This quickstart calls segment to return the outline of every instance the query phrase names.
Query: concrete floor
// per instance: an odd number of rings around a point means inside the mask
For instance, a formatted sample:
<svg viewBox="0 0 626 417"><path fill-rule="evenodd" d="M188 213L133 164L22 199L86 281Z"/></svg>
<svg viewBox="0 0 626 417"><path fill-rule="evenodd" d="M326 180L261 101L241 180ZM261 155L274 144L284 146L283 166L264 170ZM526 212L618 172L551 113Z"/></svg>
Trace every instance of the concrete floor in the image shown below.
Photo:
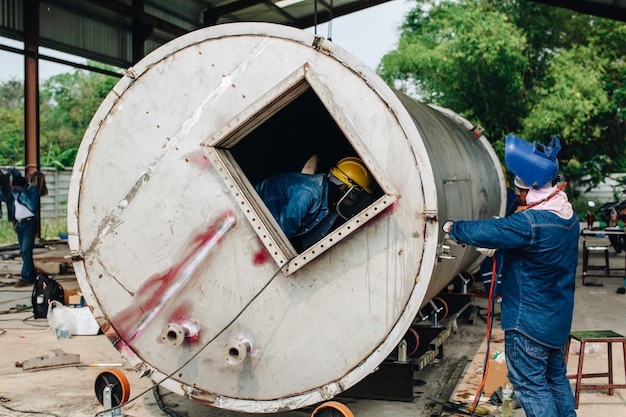
<svg viewBox="0 0 626 417"><path fill-rule="evenodd" d="M16 288L0 285L0 348L3 353L0 357L0 416L20 416L35 413L48 416L77 417L101 415L103 408L96 398L94 384L100 372L113 368L121 370L129 380L131 401L122 408L122 415L133 417L164 416L216 416L236 417L250 414L233 413L199 404L162 389L159 393L160 409L153 391L151 381L138 375L102 335L92 336L76 336L59 341L45 319L33 320L31 311L10 311L20 304L30 305L31 288ZM414 388L415 398L413 402L362 400L339 397L334 400L345 403L356 417L383 416L431 416L433 411L428 396L440 396L452 370L464 356L470 361L478 354L485 335L485 321L478 320L472 325L459 317L456 330L444 344L444 356L417 373L418 383ZM597 330L608 329L626 335L626 295L617 294L616 289L623 285L624 271L612 271L612 276L587 278L587 282L594 282L603 286L582 286L581 269L579 264L573 330ZM626 416L626 390L617 390L611 396L605 391L582 391L578 411L579 417L614 416ZM59 265L65 261L66 247L62 244L38 250L36 264L55 276L66 289L78 288L74 275L58 275ZM23 371L16 363L51 354L56 349L80 355L80 365L36 371ZM606 371L606 347L600 346L585 357L585 373ZM624 362L619 345L614 345L614 373L616 383L626 383ZM18 259L0 261L0 276L18 273L20 265ZM276 414L282 417L310 416L315 407ZM610 259L612 267L624 266L624 254L616 255L611 252ZM569 363L570 374L575 371L578 356L572 354ZM590 263L597 264L603 261L601 254L593 254ZM473 304L484 307L485 299L475 298ZM514 417L526 416L522 409L515 409ZM499 415L499 409L491 405L490 410L495 415ZM469 364L464 371L464 376L472 370ZM2 279L0 282L11 282L15 279ZM587 381L601 383L601 379Z"/></svg>

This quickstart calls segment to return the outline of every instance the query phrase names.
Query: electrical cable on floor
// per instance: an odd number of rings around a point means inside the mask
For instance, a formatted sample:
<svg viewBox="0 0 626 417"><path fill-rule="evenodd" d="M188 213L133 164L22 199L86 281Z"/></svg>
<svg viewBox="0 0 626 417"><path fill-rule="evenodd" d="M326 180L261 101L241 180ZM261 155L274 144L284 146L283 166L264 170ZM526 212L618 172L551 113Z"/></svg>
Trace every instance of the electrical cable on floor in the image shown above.
<svg viewBox="0 0 626 417"><path fill-rule="evenodd" d="M22 300L30 300L32 295L32 292L26 293L24 291L24 295L20 297L11 299L5 300L2 301L3 304L7 304L15 302ZM5 292L9 292L7 291L2 291Z"/></svg>
<svg viewBox="0 0 626 417"><path fill-rule="evenodd" d="M495 306L495 291L497 279L499 275L499 271L497 270L496 253L492 258L492 276L489 293L488 302L487 325L486 337L487 339L487 345L483 369L484 369L483 375L475 396L472 409L472 417L475 417L475 411L478 405L486 380L488 374L490 350L490 345L492 337L493 314L493 310Z"/></svg>
<svg viewBox="0 0 626 417"><path fill-rule="evenodd" d="M9 314L14 314L24 312L28 312L32 311L32 306L30 305L20 304L16 304L15 306L10 308L7 310L0 310L0 315Z"/></svg>
<svg viewBox="0 0 626 417"><path fill-rule="evenodd" d="M210 344L225 332L247 309L265 289L269 286L282 270L284 268L289 265L291 261L296 258L294 256L286 262L279 268L276 271L268 281L257 293L251 300L247 302L238 314L228 323L213 337L208 341L194 354L180 366L175 370L161 379L159 382L154 383L153 387L147 389L136 395L123 404L118 405L107 410L100 411L93 416L96 417L112 411L119 410L125 405L127 405L135 401L154 388L154 385L158 386L176 374L194 359Z"/></svg>
<svg viewBox="0 0 626 417"><path fill-rule="evenodd" d="M14 409L5 405L1 403L0 402L0 407L1 407L10 411L14 413L18 413L33 414L48 416L59 417L63 417L59 415L49 412L31 411Z"/></svg>
<svg viewBox="0 0 626 417"><path fill-rule="evenodd" d="M34 328L38 328L38 330L30 330L26 331L23 327L8 327L4 325L0 328L0 335L8 333L8 329L19 333L42 333L46 332L51 329L51 325L47 322L39 324L36 322L32 322L32 320L36 320L33 315L31 315L25 318L14 318L0 319L0 322L5 322L14 321L18 320L25 324Z"/></svg>
<svg viewBox="0 0 626 417"><path fill-rule="evenodd" d="M162 412L166 414L170 417L181 417L176 413L167 407L163 402L159 392L159 385L155 383L154 382L152 389L154 398L159 408Z"/></svg>

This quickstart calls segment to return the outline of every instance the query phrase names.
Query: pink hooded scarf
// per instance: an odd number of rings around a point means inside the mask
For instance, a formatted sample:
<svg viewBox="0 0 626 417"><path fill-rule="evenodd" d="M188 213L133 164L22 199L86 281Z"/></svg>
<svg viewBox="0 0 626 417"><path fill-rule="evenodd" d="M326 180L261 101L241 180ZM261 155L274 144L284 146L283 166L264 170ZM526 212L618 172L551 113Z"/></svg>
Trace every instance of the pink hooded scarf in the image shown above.
<svg viewBox="0 0 626 417"><path fill-rule="evenodd" d="M539 202L541 203L529 208L535 210L545 210L553 213L564 219L568 219L572 217L573 213L572 205L568 200L566 193L562 191L557 191L559 186L547 186L538 190L531 188L529 190L526 197L526 204L530 206ZM542 201L554 194L556 191L557 193L548 200Z"/></svg>

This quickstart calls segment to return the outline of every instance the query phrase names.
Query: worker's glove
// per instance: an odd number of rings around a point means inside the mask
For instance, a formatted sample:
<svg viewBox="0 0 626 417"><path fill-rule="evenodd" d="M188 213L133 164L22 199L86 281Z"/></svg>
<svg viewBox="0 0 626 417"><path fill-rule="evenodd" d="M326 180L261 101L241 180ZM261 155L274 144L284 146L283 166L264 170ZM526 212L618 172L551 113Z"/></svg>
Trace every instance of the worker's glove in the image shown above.
<svg viewBox="0 0 626 417"><path fill-rule="evenodd" d="M445 221L442 227L442 228L445 233L444 237L451 243L455 245L460 245L465 248L465 244L458 242L454 240L450 237L449 233L454 222L449 220L448 220L446 221Z"/></svg>
<svg viewBox="0 0 626 417"><path fill-rule="evenodd" d="M496 251L496 249L482 248L478 247L476 248L477 252L478 252L488 257L493 257Z"/></svg>

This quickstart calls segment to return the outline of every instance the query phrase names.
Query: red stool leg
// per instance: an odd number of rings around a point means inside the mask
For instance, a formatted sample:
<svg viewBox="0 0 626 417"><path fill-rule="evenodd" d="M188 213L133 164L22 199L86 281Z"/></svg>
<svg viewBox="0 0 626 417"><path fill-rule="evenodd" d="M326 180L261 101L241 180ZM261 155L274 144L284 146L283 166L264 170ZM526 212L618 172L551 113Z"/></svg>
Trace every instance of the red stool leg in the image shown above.
<svg viewBox="0 0 626 417"><path fill-rule="evenodd" d="M613 382L613 371L612 366L613 362L612 357L612 342L608 341L607 344L608 350L607 348L608 354L608 373L609 385L611 386L609 389L609 395L613 395L614 389L612 388Z"/></svg>
<svg viewBox="0 0 626 417"><path fill-rule="evenodd" d="M625 377L626 375L626 342L623 338L622 341L621 340L623 351L624 363Z"/></svg>
<svg viewBox="0 0 626 417"><path fill-rule="evenodd" d="M581 388L581 383L583 368L584 357L585 351L585 345L586 343L583 338L580 343L579 361L578 366L575 393L575 409L577 409L579 404L579 399Z"/></svg>

